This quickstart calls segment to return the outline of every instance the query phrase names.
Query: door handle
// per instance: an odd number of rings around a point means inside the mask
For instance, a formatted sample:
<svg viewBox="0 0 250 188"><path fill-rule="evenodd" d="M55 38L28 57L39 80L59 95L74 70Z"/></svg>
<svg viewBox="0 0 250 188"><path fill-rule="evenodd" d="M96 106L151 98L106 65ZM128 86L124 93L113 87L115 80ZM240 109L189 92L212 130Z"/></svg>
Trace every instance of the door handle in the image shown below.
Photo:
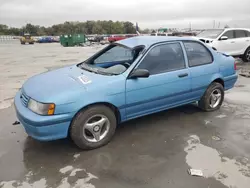
<svg viewBox="0 0 250 188"><path fill-rule="evenodd" d="M188 73L184 73L177 76L180 78L188 76Z"/></svg>
<svg viewBox="0 0 250 188"><path fill-rule="evenodd" d="M246 40L246 42L249 42L250 40Z"/></svg>
<svg viewBox="0 0 250 188"><path fill-rule="evenodd" d="M233 43L235 43L235 41L230 42Z"/></svg>

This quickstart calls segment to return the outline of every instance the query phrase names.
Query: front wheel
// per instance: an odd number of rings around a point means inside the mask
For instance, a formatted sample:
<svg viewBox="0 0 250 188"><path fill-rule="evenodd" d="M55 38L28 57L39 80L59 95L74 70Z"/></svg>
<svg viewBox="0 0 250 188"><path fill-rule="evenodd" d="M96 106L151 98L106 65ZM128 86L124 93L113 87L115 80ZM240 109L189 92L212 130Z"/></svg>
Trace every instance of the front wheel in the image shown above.
<svg viewBox="0 0 250 188"><path fill-rule="evenodd" d="M82 149L93 149L106 145L112 138L115 132L117 123L116 117L114 113L109 107L102 105L96 105L98 106L93 106L86 109L78 113L72 122L71 126L70 133L71 138L78 147Z"/></svg>
<svg viewBox="0 0 250 188"><path fill-rule="evenodd" d="M198 106L205 111L209 111L207 112L218 110L221 106L223 102L224 98L224 90L223 86L219 83L215 82L213 82L207 89L206 91L198 103Z"/></svg>

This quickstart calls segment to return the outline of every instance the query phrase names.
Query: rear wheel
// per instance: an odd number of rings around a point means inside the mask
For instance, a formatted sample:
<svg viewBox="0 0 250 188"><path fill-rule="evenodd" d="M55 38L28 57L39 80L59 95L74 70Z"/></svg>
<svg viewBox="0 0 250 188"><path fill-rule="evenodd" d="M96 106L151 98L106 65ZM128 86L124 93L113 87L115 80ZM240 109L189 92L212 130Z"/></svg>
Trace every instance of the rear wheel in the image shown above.
<svg viewBox="0 0 250 188"><path fill-rule="evenodd" d="M217 82L213 82L207 89L206 91L198 103L198 106L205 111L214 111L220 108L223 102L224 98L224 90L223 86L219 83Z"/></svg>
<svg viewBox="0 0 250 188"><path fill-rule="evenodd" d="M250 62L250 47L248 47L243 56L243 60L246 62Z"/></svg>
<svg viewBox="0 0 250 188"><path fill-rule="evenodd" d="M98 106L93 106L86 109L78 113L72 122L71 127L70 134L71 138L78 147L82 149L94 149L102 146L107 144L112 138L115 132L117 123L115 114L114 113L109 107L102 105L96 105Z"/></svg>

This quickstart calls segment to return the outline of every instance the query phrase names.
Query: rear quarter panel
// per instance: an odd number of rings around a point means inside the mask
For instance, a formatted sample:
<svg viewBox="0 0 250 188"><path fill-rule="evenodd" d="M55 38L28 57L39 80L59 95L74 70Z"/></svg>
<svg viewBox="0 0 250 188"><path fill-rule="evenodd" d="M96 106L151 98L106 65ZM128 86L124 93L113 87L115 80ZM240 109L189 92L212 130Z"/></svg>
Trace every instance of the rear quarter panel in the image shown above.
<svg viewBox="0 0 250 188"><path fill-rule="evenodd" d="M200 66L194 67L190 67L190 69L192 80L192 93L199 98L202 96L210 84L217 79L222 79L224 82L224 86L225 90L231 89L234 85L237 79L237 75L235 70L234 67L234 61L235 61L233 57L226 55L220 53L207 46L213 56L214 60L211 64L207 64Z"/></svg>
<svg viewBox="0 0 250 188"><path fill-rule="evenodd" d="M222 76L220 73L219 69L219 65L217 62L217 58L214 56L216 56L215 51L211 48L209 46L205 45L211 53L211 54L213 57L213 62L211 63L198 66L189 67L192 80L191 83L192 93L197 99L198 100L200 99L208 87L214 80L218 78L222 78Z"/></svg>
<svg viewBox="0 0 250 188"><path fill-rule="evenodd" d="M191 84L192 82L192 92L194 96L197 96L197 100L199 100L202 96L208 87L215 79L223 77L219 74L219 67L216 63L215 60L213 63L195 67L191 67L190 70L191 75L192 79Z"/></svg>
<svg viewBox="0 0 250 188"><path fill-rule="evenodd" d="M224 86L225 90L231 89L234 85L237 80L238 77L236 71L234 67L235 60L232 56L226 55L222 53L217 52L215 55L217 63L218 63L219 67L219 71L221 76L224 81Z"/></svg>

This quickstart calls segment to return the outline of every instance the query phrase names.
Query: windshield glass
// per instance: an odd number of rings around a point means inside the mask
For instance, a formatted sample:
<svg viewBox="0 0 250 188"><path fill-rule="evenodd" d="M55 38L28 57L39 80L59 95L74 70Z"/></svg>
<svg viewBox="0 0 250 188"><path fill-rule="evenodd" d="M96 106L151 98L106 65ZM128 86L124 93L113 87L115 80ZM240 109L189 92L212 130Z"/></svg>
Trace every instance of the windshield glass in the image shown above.
<svg viewBox="0 0 250 188"><path fill-rule="evenodd" d="M131 49L127 47L115 44L112 44L102 51L98 53L88 60L80 65L82 69L99 74L112 75L117 75L122 73L126 71L127 69L133 62L137 57L142 49Z"/></svg>
<svg viewBox="0 0 250 188"><path fill-rule="evenodd" d="M222 29L209 29L211 30L207 30L203 31L197 35L197 37L210 38L214 39L218 37L224 30Z"/></svg>

